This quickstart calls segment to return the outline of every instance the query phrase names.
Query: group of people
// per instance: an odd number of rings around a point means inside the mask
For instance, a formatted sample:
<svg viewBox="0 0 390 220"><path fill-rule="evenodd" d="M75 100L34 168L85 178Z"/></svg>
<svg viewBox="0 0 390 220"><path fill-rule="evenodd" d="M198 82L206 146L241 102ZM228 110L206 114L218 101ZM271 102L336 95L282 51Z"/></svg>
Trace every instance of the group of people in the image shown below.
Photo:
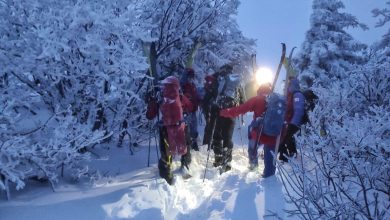
<svg viewBox="0 0 390 220"><path fill-rule="evenodd" d="M221 172L229 171L232 167L233 135L236 117L247 112L253 112L253 119L248 128L248 147L249 169L253 170L258 167L258 150L260 145L264 145L264 168L262 176L265 178L274 175L276 170L273 160L277 136L266 135L261 130L262 119L267 108L267 98L272 91L270 83L260 85L257 91L257 95L244 102L243 92L240 86L241 79L239 74L234 73L232 65L226 64L213 74L205 77L204 90L204 95L200 97L195 84L195 71L189 67L185 69L180 80L174 76L169 76L160 82L161 90L159 97L149 97L146 115L150 120L160 115L159 124L159 143L161 155L158 165L160 176L166 180L169 184L173 184L172 163L172 156L181 155L181 170L188 175L191 161L191 150L199 151L199 147L197 142L198 136L196 111L201 107L206 123L204 131L203 144L208 146L208 150L213 150L214 154L213 166L220 168ZM293 78L288 81L288 92L286 102L285 127L281 135L281 143L279 147L279 161L288 162L288 158L297 155L294 135L300 128L304 111L305 100L300 90L298 80Z"/></svg>

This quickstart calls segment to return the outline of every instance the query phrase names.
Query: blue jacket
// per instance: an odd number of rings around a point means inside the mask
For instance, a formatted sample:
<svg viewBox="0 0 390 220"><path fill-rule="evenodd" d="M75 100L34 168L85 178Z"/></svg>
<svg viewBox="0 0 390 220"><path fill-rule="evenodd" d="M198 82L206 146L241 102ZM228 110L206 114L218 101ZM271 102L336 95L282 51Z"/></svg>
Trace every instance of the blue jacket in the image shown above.
<svg viewBox="0 0 390 220"><path fill-rule="evenodd" d="M297 79L292 79L290 82L288 89L289 97L293 96L292 97L290 101L292 103L288 103L287 108L287 118L286 118L288 123L293 124L299 127L302 123L302 121L305 111L305 98L300 89L299 83ZM289 111L290 112L290 116L288 118L288 116Z"/></svg>

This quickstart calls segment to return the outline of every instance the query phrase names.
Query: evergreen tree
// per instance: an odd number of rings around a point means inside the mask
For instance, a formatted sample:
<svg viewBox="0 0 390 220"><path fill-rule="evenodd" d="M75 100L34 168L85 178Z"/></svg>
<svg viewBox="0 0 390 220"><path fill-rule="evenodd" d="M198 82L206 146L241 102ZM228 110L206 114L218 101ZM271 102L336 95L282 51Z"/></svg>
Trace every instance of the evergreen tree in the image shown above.
<svg viewBox="0 0 390 220"><path fill-rule="evenodd" d="M389 183L390 169L390 161L386 158L390 157L390 99L388 95L390 93L389 62L389 44L383 44L387 39L386 34L379 42L375 43L371 53L365 53L364 63L357 62L347 68L335 68L327 70L316 67L310 76L320 82L313 88L319 96L319 102L310 117L311 125L303 129L305 134L297 138L297 144L301 149L301 156L299 161L291 160L292 173L280 166L285 185L292 203L297 207L296 211L300 213L303 219L385 219L389 214L390 201L388 200L390 193ZM319 51L323 49L321 44L313 44L312 51ZM326 77L319 75L313 75L320 70L322 74L329 73ZM345 76L339 78L341 80L331 80L333 76ZM337 64L337 60L332 60L333 64ZM321 35L321 29L311 30L318 31ZM344 63L343 57L339 58ZM312 35L318 35L314 31Z"/></svg>
<svg viewBox="0 0 390 220"><path fill-rule="evenodd" d="M387 8L381 9L374 9L372 12L375 18L376 17L380 17L381 19L377 22L376 27L381 27L385 25L386 23L390 22L390 1L389 1L385 4L387 4ZM390 27L387 32L382 38L382 39L377 46L377 47L381 48L388 47L389 44L390 46Z"/></svg>
<svg viewBox="0 0 390 220"><path fill-rule="evenodd" d="M330 79L342 79L346 77L343 71L349 70L351 64L359 63L363 61L359 53L366 47L363 44L356 42L351 35L346 32L346 29L351 27L354 28L359 27L366 29L365 25L359 23L355 17L340 10L344 9L344 4L339 0L314 0L312 4L313 11L310 19L311 25L310 29L306 32L306 38L302 46L301 52L298 57L297 68L303 81L307 86L311 86L314 81L324 84L328 83Z"/></svg>

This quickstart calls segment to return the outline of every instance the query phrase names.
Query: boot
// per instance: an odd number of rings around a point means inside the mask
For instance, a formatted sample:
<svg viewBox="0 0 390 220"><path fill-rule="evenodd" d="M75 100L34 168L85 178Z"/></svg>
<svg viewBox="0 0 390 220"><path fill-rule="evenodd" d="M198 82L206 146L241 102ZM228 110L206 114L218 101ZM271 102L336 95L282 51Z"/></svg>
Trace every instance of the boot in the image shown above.
<svg viewBox="0 0 390 220"><path fill-rule="evenodd" d="M161 159L160 159L158 164L159 172L160 177L164 178L170 186L171 185L173 184L173 175L171 169L171 164L166 162Z"/></svg>
<svg viewBox="0 0 390 220"><path fill-rule="evenodd" d="M187 164L187 162L182 160L181 163L180 172L182 176L183 179L187 179L192 177L192 176L189 170L189 164Z"/></svg>
<svg viewBox="0 0 390 220"><path fill-rule="evenodd" d="M196 151L199 151L199 149L196 139L193 139L191 144L191 148Z"/></svg>
<svg viewBox="0 0 390 220"><path fill-rule="evenodd" d="M221 166L220 173L221 174L225 172L227 172L231 170L231 164L229 163L225 163L227 164L224 164Z"/></svg>
<svg viewBox="0 0 390 220"><path fill-rule="evenodd" d="M249 168L250 171L253 171L258 168L258 164L250 163Z"/></svg>
<svg viewBox="0 0 390 220"><path fill-rule="evenodd" d="M223 162L223 160L222 155L215 155L215 160L213 164L214 167L217 167L222 166Z"/></svg>

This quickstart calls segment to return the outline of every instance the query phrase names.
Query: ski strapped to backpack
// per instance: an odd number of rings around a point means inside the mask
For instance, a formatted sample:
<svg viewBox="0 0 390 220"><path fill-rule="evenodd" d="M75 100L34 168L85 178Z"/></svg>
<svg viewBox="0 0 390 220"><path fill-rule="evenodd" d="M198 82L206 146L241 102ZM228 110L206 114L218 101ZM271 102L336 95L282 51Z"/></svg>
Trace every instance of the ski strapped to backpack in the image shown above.
<svg viewBox="0 0 390 220"><path fill-rule="evenodd" d="M283 62L284 64L288 64L285 66L286 68L285 87L284 90L284 97L287 97L288 90L288 86L287 83L289 78L294 76L292 75L296 73L293 70L291 62L292 57L295 47L293 47L291 51L287 60L287 63L284 59ZM277 155L279 151L280 140L281 138L281 132L283 131L280 131L280 133L277 137L275 148L275 152L274 159L273 163L276 164L277 160Z"/></svg>

